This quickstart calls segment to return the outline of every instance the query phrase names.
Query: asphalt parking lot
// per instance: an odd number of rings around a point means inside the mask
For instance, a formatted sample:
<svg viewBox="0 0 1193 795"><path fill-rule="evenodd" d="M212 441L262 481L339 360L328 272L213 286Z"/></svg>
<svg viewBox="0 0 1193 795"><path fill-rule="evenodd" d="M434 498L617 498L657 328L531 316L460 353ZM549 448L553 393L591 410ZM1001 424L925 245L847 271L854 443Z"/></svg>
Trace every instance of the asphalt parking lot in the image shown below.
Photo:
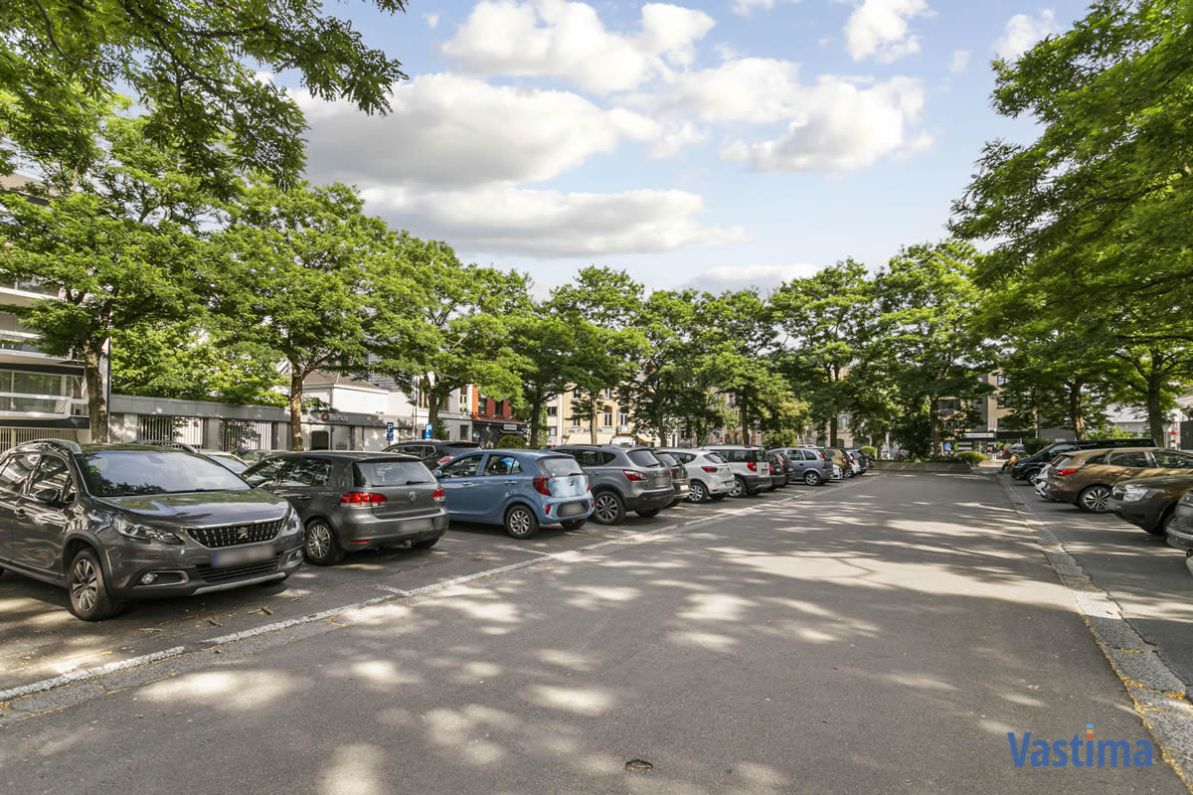
<svg viewBox="0 0 1193 795"><path fill-rule="evenodd" d="M1193 760L1189 747L1162 745L1149 766L1045 769L1015 767L1007 734L1066 739L1095 722L1099 736L1136 745L1152 737L1128 682L1112 669L1073 599L999 479L984 475L868 475L860 480L675 511L621 528L546 534L522 546L489 529L459 529L433 554L392 553L356 559L330 570L308 570L293 594L231 593L190 605L183 600L144 607L99 628L44 616L63 611L56 601L5 581L3 598L29 600L19 621L40 630L24 664L4 670L9 682L31 682L70 654L89 654L89 664L177 648L172 655L14 700L0 710L0 792L118 792L198 788L271 793L506 792L758 793L829 792L1187 792L1172 765Z"/></svg>

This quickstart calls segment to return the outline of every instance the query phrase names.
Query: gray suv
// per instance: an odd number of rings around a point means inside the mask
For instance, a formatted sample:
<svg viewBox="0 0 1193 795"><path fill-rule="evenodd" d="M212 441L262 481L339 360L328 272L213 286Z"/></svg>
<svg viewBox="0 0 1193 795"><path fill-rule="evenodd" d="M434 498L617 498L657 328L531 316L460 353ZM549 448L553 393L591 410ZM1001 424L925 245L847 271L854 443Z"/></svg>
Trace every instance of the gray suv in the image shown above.
<svg viewBox="0 0 1193 795"><path fill-rule="evenodd" d="M792 447L790 448L777 448L773 449L787 457L790 467L788 482L801 481L807 485L814 486L825 484L833 479L833 460L819 449L804 447Z"/></svg>
<svg viewBox="0 0 1193 795"><path fill-rule="evenodd" d="M306 558L317 566L338 563L348 551L405 544L415 549L431 549L449 527L445 492L423 462L410 455L342 451L292 452L268 458L248 469L242 476L252 485L287 498L299 514L304 528Z"/></svg>
<svg viewBox="0 0 1193 795"><path fill-rule="evenodd" d="M302 533L297 514L282 498L252 489L244 480L210 459L180 450L142 445L80 444L71 441L43 440L19 445L0 457L0 564L6 569L68 589L68 609L78 618L96 622L119 614L130 600L198 594L285 579L302 564Z"/></svg>
<svg viewBox="0 0 1193 795"><path fill-rule="evenodd" d="M627 511L634 511L641 517L654 517L676 498L670 471L647 447L624 447L609 445L570 445L555 448L554 452L564 453L574 457L588 476L593 497L593 520L605 525L617 524L624 520Z"/></svg>

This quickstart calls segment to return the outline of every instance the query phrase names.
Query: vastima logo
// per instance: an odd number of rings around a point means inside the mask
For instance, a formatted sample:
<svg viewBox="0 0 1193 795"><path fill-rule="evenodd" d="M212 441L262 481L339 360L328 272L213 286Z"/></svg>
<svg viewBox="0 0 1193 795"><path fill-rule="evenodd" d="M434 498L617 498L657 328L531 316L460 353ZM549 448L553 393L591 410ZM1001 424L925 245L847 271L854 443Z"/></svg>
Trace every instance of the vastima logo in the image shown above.
<svg viewBox="0 0 1193 795"><path fill-rule="evenodd" d="M1058 768L1149 767L1153 765L1154 745L1148 740L1137 740L1133 747L1128 740L1098 740L1095 735L1094 724L1089 722L1083 734L1075 734L1071 739L1047 740L1034 737L1030 731L1017 736L1013 731L1007 733L1013 763L1016 768Z"/></svg>

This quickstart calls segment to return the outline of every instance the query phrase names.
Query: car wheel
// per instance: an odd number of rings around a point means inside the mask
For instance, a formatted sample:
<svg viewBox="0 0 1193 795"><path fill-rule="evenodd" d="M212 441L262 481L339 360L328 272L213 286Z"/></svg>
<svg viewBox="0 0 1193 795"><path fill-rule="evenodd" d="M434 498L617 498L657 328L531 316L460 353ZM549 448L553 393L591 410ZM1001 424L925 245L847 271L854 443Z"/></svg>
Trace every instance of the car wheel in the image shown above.
<svg viewBox="0 0 1193 795"><path fill-rule="evenodd" d="M658 508L654 508L652 509L640 509L636 511L638 516L644 518L652 518L658 515L662 509Z"/></svg>
<svg viewBox="0 0 1193 795"><path fill-rule="evenodd" d="M88 621L101 621L119 614L124 608L124 604L114 599L110 594L103 570L96 553L90 549L82 549L73 557L68 570L67 582L70 612L78 618Z"/></svg>
<svg viewBox="0 0 1193 795"><path fill-rule="evenodd" d="M306 526L304 546L304 555L310 563L321 566L332 565L342 560L345 553L340 546L330 525L324 519L312 519Z"/></svg>
<svg viewBox="0 0 1193 795"><path fill-rule="evenodd" d="M813 486L819 486L823 481L823 479L819 472L812 470L808 470L803 477L803 481L806 485Z"/></svg>
<svg viewBox="0 0 1193 795"><path fill-rule="evenodd" d="M855 475L852 469L844 469L843 472L843 477L846 479L852 479Z"/></svg>
<svg viewBox="0 0 1193 795"><path fill-rule="evenodd" d="M591 517L600 524L609 525L618 524L624 520L625 512L624 503L616 493L609 491L601 491L594 497L594 511Z"/></svg>
<svg viewBox="0 0 1193 795"><path fill-rule="evenodd" d="M729 491L729 496L735 497L742 497L749 494L749 490L743 478L739 476L735 476L733 488Z"/></svg>
<svg viewBox="0 0 1193 795"><path fill-rule="evenodd" d="M571 520L565 520L561 522L561 526L566 530L573 531L582 529L586 523L586 519L573 519Z"/></svg>
<svg viewBox="0 0 1193 795"><path fill-rule="evenodd" d="M437 536L430 539L426 539L414 542L410 545L412 549L432 549L439 541L442 536Z"/></svg>
<svg viewBox="0 0 1193 795"><path fill-rule="evenodd" d="M1030 485L1035 486L1039 482L1041 475L1041 470L1034 470L1028 475L1027 475L1026 479Z"/></svg>
<svg viewBox="0 0 1193 795"><path fill-rule="evenodd" d="M523 505L514 505L506 512L504 526L507 534L516 539L528 539L536 535L540 529L538 521L532 510Z"/></svg>
<svg viewBox="0 0 1193 795"><path fill-rule="evenodd" d="M690 484L690 490L688 500L694 503L703 503L708 501L709 497L708 491L705 485L700 481L692 481Z"/></svg>
<svg viewBox="0 0 1193 795"><path fill-rule="evenodd" d="M1176 512L1175 507L1171 507L1165 514L1157 524L1154 529L1144 528L1149 534L1162 537L1166 536L1169 532L1177 530L1176 521Z"/></svg>
<svg viewBox="0 0 1193 795"><path fill-rule="evenodd" d="M1085 488L1079 495L1077 504L1082 510L1093 513L1107 513L1111 492L1110 488L1102 485L1096 485Z"/></svg>

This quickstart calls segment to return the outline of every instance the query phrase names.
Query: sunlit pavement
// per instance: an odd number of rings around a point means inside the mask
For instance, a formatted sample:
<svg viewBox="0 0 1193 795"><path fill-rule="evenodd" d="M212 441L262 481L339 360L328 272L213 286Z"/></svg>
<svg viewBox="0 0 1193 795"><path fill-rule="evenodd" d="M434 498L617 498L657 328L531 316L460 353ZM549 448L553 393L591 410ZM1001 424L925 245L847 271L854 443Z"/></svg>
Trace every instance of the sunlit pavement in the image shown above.
<svg viewBox="0 0 1193 795"><path fill-rule="evenodd" d="M0 793L182 791L364 793L403 792L1185 792L1176 774L1158 758L1152 768L1015 769L1006 733L1066 741L1094 722L1099 738L1136 742L1149 737L1124 690L998 479L984 475L870 475L821 489L798 488L706 509L690 506L618 529L547 534L524 546L486 528L457 531L435 552L363 556L330 570L307 569L291 591L245 593L143 606L115 622L92 626L63 617L60 594L14 577L0 580L2 688L172 648L178 655L16 700L0 713ZM213 646L209 640L272 626L283 628ZM1156 618L1174 593L1147 604ZM333 611L318 621L297 621L317 611Z"/></svg>

